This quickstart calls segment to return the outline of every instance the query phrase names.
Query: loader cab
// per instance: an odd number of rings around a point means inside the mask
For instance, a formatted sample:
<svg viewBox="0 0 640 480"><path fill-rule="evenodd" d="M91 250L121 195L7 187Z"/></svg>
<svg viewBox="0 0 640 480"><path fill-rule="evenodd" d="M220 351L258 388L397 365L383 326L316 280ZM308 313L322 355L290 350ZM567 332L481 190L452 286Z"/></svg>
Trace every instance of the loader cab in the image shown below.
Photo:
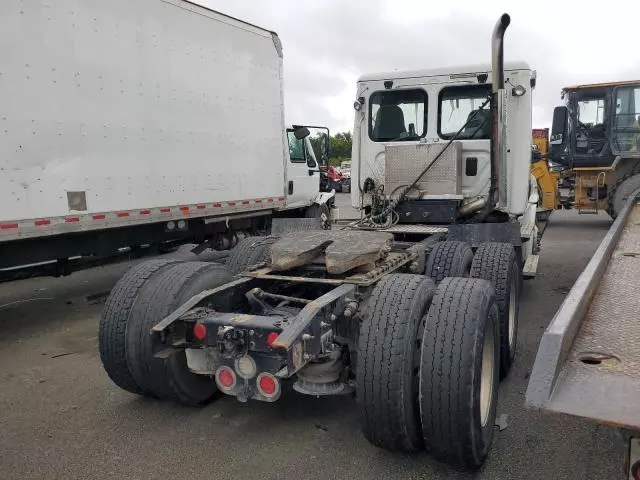
<svg viewBox="0 0 640 480"><path fill-rule="evenodd" d="M358 80L357 89L351 175L351 194L353 207L368 210L376 207L376 198L385 195L391 198L406 185L411 183L453 138L452 144L410 193L411 202L402 202L397 221L401 223L423 223L440 224L457 223L466 213L473 214L488 196L491 179L491 151L492 123L488 99L491 95L491 65L470 65L453 68L413 71L399 71L365 75ZM529 168L531 156L531 115L532 91L535 84L535 72L524 62L505 63L506 94L504 100L506 110L500 135L504 138L505 167L501 173L502 188L509 191L501 210L510 215L520 215L527 209L529 192Z"/></svg>
<svg viewBox="0 0 640 480"><path fill-rule="evenodd" d="M621 82L578 86L564 88L561 94L565 105L555 108L551 135L549 159L568 168L603 167L610 167L617 156L639 156L640 150L640 82Z"/></svg>

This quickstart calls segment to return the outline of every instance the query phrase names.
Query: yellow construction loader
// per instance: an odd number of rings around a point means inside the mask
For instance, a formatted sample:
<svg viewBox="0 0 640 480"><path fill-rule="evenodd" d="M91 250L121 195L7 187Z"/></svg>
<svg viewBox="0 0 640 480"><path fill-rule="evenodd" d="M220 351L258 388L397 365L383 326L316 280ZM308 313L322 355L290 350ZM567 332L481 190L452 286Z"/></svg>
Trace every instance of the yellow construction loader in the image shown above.
<svg viewBox="0 0 640 480"><path fill-rule="evenodd" d="M533 130L533 152L531 173L536 177L540 191L539 213L543 216L558 208L576 208L580 214L596 214L605 210L613 219L617 216L631 193L640 187L640 81L582 85L567 87L562 90L563 105L555 108L550 138L547 129Z"/></svg>

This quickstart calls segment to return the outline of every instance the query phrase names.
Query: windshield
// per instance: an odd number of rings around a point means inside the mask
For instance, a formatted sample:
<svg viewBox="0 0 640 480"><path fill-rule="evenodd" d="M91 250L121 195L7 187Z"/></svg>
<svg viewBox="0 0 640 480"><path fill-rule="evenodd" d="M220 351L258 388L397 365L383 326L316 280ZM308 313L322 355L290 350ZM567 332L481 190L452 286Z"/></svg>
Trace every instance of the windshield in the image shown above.
<svg viewBox="0 0 640 480"><path fill-rule="evenodd" d="M439 135L445 139L450 139L462 128L469 119L473 118L462 131L458 138L489 139L491 131L490 111L487 105L480 111L480 107L485 101L490 93L490 87L486 85L473 85L475 86L452 87L442 88L439 97L439 123L438 127Z"/></svg>
<svg viewBox="0 0 640 480"><path fill-rule="evenodd" d="M369 134L371 139L376 142L391 141L402 141L417 140L426 134L427 96L426 91L419 89L406 90L380 91L372 94L370 98L369 121Z"/></svg>
<svg viewBox="0 0 640 480"><path fill-rule="evenodd" d="M619 88L616 91L616 102L613 138L614 148L620 152L640 152L640 86Z"/></svg>

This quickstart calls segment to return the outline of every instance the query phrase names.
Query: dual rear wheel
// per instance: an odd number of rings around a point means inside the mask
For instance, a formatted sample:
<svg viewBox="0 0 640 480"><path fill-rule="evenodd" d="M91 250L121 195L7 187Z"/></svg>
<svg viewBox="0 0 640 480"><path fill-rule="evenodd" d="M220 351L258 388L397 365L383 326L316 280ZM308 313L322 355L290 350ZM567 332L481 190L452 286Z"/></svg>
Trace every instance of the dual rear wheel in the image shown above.
<svg viewBox="0 0 640 480"><path fill-rule="evenodd" d="M222 265L202 262L183 262L175 260L152 260L134 266L118 281L107 300L101 316L99 327L99 349L102 362L109 377L120 387L135 394L176 401L188 405L205 404L218 394L215 383L210 378L192 373L188 369L185 352L180 351L165 358L154 357L152 339L150 332L152 327L190 298L204 290L220 286L231 280L231 276Z"/></svg>
<svg viewBox="0 0 640 480"><path fill-rule="evenodd" d="M506 244L484 244L473 254L468 246L461 242L443 242L434 249L437 255L427 263L427 276L400 274L391 274L381 280L372 291L360 329L357 360L357 396L364 433L371 443L390 450L415 451L425 448L441 460L463 466L478 467L484 462L492 441L496 413L498 382L508 371L514 359L519 289L519 265L513 246Z"/></svg>

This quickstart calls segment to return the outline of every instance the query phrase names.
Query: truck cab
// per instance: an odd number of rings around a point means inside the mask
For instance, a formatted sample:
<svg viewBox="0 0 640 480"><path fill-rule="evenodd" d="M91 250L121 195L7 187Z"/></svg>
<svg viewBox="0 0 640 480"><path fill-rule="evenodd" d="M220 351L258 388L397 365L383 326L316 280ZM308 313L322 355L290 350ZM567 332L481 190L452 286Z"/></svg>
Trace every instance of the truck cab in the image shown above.
<svg viewBox="0 0 640 480"><path fill-rule="evenodd" d="M287 208L300 208L308 206L310 202L317 198L320 193L320 167L328 162L329 153L328 148L329 132L327 128L292 126L286 130L286 140L287 149L285 157L286 164L285 168L286 174Z"/></svg>
<svg viewBox="0 0 640 480"><path fill-rule="evenodd" d="M397 223L447 224L459 222L478 212L487 202L491 180L491 145L492 123L488 100L491 95L491 67L487 65L470 65L456 68L380 73L363 76L358 80L352 161L352 177L357 186L352 189L351 197L354 208L369 209L374 207L376 194L382 192L391 198L418 175L449 143L454 142L409 194L413 201L405 202ZM505 64L504 130L496 133L502 138L505 153L500 171L501 200L497 209L511 216L523 215L529 206L530 186L529 169L531 153L531 116L532 92L537 74L524 61Z"/></svg>

